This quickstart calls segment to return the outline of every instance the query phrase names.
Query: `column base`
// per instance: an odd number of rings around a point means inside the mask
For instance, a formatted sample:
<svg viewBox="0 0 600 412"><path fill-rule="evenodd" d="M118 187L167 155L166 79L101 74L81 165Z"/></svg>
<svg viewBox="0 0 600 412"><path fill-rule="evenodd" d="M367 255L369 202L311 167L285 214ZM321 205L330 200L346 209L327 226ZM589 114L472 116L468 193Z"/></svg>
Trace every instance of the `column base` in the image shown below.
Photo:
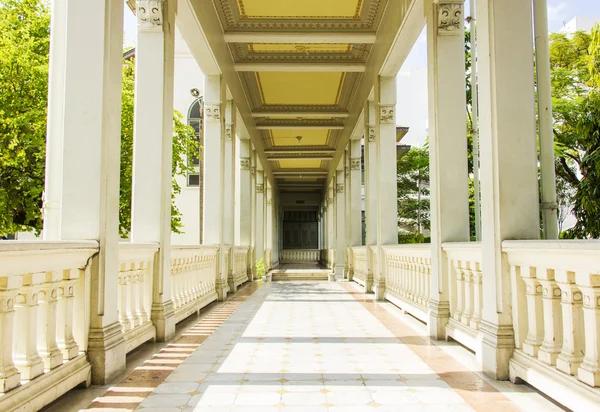
<svg viewBox="0 0 600 412"><path fill-rule="evenodd" d="M339 265L340 264L336 265L335 264L335 268L334 272L336 276L337 279L343 279L344 277L344 266L343 264Z"/></svg>
<svg viewBox="0 0 600 412"><path fill-rule="evenodd" d="M384 301L385 299L385 282L382 280L378 280L373 282L373 292L375 295L375 299L378 301Z"/></svg>
<svg viewBox="0 0 600 412"><path fill-rule="evenodd" d="M151 313L151 319L156 328L156 340L160 342L165 342L171 339L175 334L175 327L176 323L174 310L172 301L170 300L166 302L153 303Z"/></svg>
<svg viewBox="0 0 600 412"><path fill-rule="evenodd" d="M365 281L365 293L372 293L373 291L373 277L371 273L367 273Z"/></svg>
<svg viewBox="0 0 600 412"><path fill-rule="evenodd" d="M14 363L21 375L21 380L31 380L44 373L44 365L42 360L40 356L36 356L30 359L15 359Z"/></svg>
<svg viewBox="0 0 600 412"><path fill-rule="evenodd" d="M230 293L232 293L232 294L236 292L237 288L235 284L235 274L231 274L228 278L228 285Z"/></svg>
<svg viewBox="0 0 600 412"><path fill-rule="evenodd" d="M117 322L102 328L90 328L88 343L88 348L87 357L92 367L92 384L103 385L108 383L125 370L126 360L126 354L125 341L121 329L121 325Z"/></svg>
<svg viewBox="0 0 600 412"><path fill-rule="evenodd" d="M506 325L495 325L482 320L481 325L481 330L482 338L480 350L476 351L482 365L483 372L488 376L496 380L509 380L509 361L512 355L514 348L514 332L512 326Z"/></svg>
<svg viewBox="0 0 600 412"><path fill-rule="evenodd" d="M5 368L2 372L2 378L0 378L0 393L5 393L16 387L20 385L21 377L19 372L16 367L12 366Z"/></svg>
<svg viewBox="0 0 600 412"><path fill-rule="evenodd" d="M227 283L228 282L223 279L217 279L215 286L218 298L217 297L218 301L225 301L227 298L227 294L229 290L229 287Z"/></svg>
<svg viewBox="0 0 600 412"><path fill-rule="evenodd" d="M594 387L600 386L600 370L597 365L589 364L584 360L583 364L579 367L577 377L578 375L579 380L590 386L596 388Z"/></svg>
<svg viewBox="0 0 600 412"><path fill-rule="evenodd" d="M429 336L437 340L443 340L447 338L446 329L450 316L450 309L449 302L443 301L435 301L430 299L429 303L428 322Z"/></svg>

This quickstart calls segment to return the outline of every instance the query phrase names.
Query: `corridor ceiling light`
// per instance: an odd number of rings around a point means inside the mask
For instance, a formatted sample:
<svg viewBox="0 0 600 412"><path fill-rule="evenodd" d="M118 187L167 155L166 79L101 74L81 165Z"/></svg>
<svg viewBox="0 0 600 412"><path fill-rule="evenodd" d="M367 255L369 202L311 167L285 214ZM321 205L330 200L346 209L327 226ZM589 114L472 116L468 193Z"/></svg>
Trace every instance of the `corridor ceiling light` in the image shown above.
<svg viewBox="0 0 600 412"><path fill-rule="evenodd" d="M191 90L190 88L190 93L194 98L198 98L200 95L200 91L196 88L192 88Z"/></svg>

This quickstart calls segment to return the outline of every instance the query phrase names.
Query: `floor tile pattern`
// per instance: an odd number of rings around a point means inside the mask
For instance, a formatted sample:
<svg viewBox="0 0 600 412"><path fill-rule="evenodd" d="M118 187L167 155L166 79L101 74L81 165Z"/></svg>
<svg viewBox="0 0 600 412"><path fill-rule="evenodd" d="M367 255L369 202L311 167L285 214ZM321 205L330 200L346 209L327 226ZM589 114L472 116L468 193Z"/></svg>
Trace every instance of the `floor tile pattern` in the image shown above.
<svg viewBox="0 0 600 412"><path fill-rule="evenodd" d="M267 284L258 290L242 305L199 347L179 364L137 407L143 411L254 412L391 412L480 411L491 410L509 411L520 410L495 389L462 366L447 362L451 357L440 351L425 338L415 338L410 330L394 328L394 322L376 308L377 304L358 291L356 287L339 283L290 282ZM491 402L500 408L490 408Z"/></svg>

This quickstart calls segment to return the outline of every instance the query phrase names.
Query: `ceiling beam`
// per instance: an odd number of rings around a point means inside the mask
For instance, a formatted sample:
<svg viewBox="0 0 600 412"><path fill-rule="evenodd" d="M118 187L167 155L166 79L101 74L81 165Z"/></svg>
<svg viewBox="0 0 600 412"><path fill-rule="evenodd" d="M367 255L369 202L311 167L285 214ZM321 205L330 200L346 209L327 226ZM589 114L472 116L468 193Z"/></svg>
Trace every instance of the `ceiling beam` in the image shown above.
<svg viewBox="0 0 600 412"><path fill-rule="evenodd" d="M272 150L274 149L265 150L264 153L266 155L280 154L303 153L326 154L334 154L336 151L336 149L324 148L326 149L303 149L302 146L298 146L298 148L284 149L280 149Z"/></svg>
<svg viewBox="0 0 600 412"><path fill-rule="evenodd" d="M323 171L305 171L301 172L295 171L288 172L284 171L274 171L273 174L275 176L295 176L297 177L301 175L302 176L327 176L328 173Z"/></svg>
<svg viewBox="0 0 600 412"><path fill-rule="evenodd" d="M345 118L349 116L349 113L346 111L342 112L334 111L325 111L321 112L313 111L291 111L287 112L277 111L253 111L252 114L253 117L285 118L332 118L334 117Z"/></svg>
<svg viewBox="0 0 600 412"><path fill-rule="evenodd" d="M274 129L283 130L290 129L321 130L343 130L345 125L337 125L329 124L331 125L323 124L304 124L302 123L298 124L290 123L288 124L282 124L268 125L262 124L256 125L256 130L276 130Z"/></svg>
<svg viewBox="0 0 600 412"><path fill-rule="evenodd" d="M305 155L305 156L299 155L301 156L288 155L272 157L267 156L268 161L290 160L330 160L333 158L333 154L330 155L314 156Z"/></svg>
<svg viewBox="0 0 600 412"><path fill-rule="evenodd" d="M235 70L239 72L364 72L366 65L362 63L294 63L267 62L265 63L235 63Z"/></svg>
<svg viewBox="0 0 600 412"><path fill-rule="evenodd" d="M376 33L350 32L297 32L293 33L289 32L275 32L270 31L266 32L233 32L224 34L225 43L283 43L306 44L321 43L333 44L337 43L342 44L354 43L363 44L373 44L376 39Z"/></svg>

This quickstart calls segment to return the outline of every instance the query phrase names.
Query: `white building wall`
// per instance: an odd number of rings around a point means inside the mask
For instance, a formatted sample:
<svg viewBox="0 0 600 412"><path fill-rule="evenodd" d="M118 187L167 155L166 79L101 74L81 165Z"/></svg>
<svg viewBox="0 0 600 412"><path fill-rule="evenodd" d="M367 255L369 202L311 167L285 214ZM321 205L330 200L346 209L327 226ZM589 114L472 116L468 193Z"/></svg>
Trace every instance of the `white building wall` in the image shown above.
<svg viewBox="0 0 600 412"><path fill-rule="evenodd" d="M396 121L399 126L409 127L409 131L402 139L403 144L422 147L425 143L428 135L428 101L427 68L413 68L415 69L401 70L396 77L397 85Z"/></svg>
<svg viewBox="0 0 600 412"><path fill-rule="evenodd" d="M195 88L199 90L201 95L203 95L204 76L191 53L180 32L176 29L175 48L174 104L174 109L183 114L186 124L189 107L194 103L195 98L191 95L190 90ZM172 233L172 243L175 245L182 245L199 244L200 240L200 217L199 200L200 198L199 187L187 187L187 179L185 176L178 176L177 180L182 189L181 193L175 198L175 202L182 215L183 231L186 233L180 234Z"/></svg>

